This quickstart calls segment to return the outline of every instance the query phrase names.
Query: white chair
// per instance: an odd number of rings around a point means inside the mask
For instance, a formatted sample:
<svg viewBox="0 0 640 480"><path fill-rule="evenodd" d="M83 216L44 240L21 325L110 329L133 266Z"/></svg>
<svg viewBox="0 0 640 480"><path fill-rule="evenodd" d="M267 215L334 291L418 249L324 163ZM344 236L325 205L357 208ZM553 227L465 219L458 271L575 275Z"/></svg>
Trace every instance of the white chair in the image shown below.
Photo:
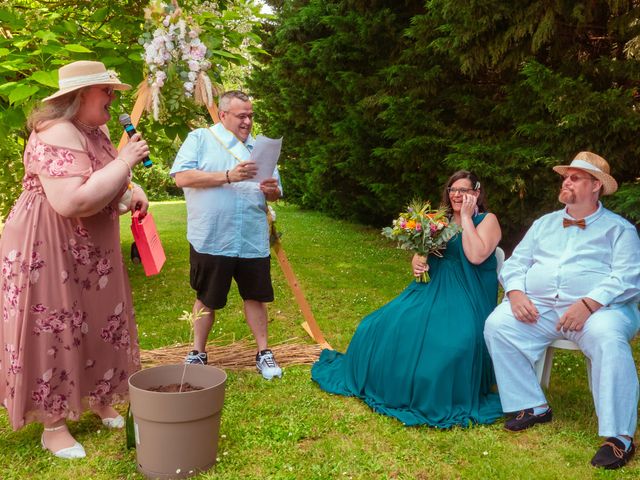
<svg viewBox="0 0 640 480"><path fill-rule="evenodd" d="M552 342L545 351L540 359L535 365L536 374L539 382L544 389L548 388L550 379L551 369L553 365L553 359L556 349L575 350L581 351L576 343L565 339L560 339ZM496 247L495 255L497 262L497 273L499 274L505 259L505 253L500 247ZM589 386L591 390L591 363L588 357L585 356Z"/></svg>
<svg viewBox="0 0 640 480"><path fill-rule="evenodd" d="M539 382L544 389L548 388L550 379L551 369L553 365L553 359L555 350L560 349L581 351L577 344L569 340L564 339L560 339L552 342L543 354L539 361L535 365L536 374ZM589 358L585 356L589 388L592 389L591 366L591 362Z"/></svg>
<svg viewBox="0 0 640 480"><path fill-rule="evenodd" d="M498 275L503 265L505 258L505 254L504 250L499 247L496 247L495 251L495 255L497 263L497 266L496 268Z"/></svg>

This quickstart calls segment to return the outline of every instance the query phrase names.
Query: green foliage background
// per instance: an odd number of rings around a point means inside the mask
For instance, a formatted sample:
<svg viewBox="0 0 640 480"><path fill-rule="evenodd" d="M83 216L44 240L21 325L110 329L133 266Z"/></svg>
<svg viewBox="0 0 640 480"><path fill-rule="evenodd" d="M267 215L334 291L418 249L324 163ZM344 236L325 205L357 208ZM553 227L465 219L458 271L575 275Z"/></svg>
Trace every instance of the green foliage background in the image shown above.
<svg viewBox="0 0 640 480"><path fill-rule="evenodd" d="M506 248L513 246L534 218L557 207L558 178L550 166L569 162L579 150L593 150L606 158L622 187L617 195L604 202L633 221L640 222L640 186L638 182L640 78L638 42L640 5L632 1L578 1L416 0L288 0L270 2L278 16L264 31L264 47L270 55L261 58L263 66L254 71L251 86L265 133L284 137L283 174L288 199L308 208L375 225L385 225L415 195L438 202L444 180L458 168L472 169L479 175L488 191L490 205L502 221Z"/></svg>
<svg viewBox="0 0 640 480"><path fill-rule="evenodd" d="M414 196L438 203L443 182L454 171L463 167L478 173L488 191L490 205L502 221L506 250L515 244L534 217L559 207L556 198L558 179L550 166L569 162L578 151L588 149L607 157L622 188L614 197L605 197L605 205L640 223L640 192L637 132L640 126L640 6L635 0L553 1L443 0L268 0L275 13L273 18L258 14L260 6L253 0L206 2L186 0L179 2L202 26L201 38L213 54L212 79L219 84L247 89L254 95L258 121L256 131L285 138L281 167L287 198L298 205L374 226L386 225ZM56 69L75 59L100 59L119 72L124 82L137 86L144 78L139 38L144 29L144 2L117 0L110 2L0 0L0 216L5 215L20 189L26 115L33 105L56 88ZM167 173L181 140L189 130L209 121L205 109L186 104L154 123L148 116L139 127L151 145L156 168L149 171L137 169L136 178L156 200L180 194ZM116 114L131 110L134 96L126 93L113 107L112 136L121 134ZM202 11L208 4L216 4L220 14Z"/></svg>
<svg viewBox="0 0 640 480"><path fill-rule="evenodd" d="M20 192L20 180L23 173L22 154L28 134L24 125L29 112L42 99L57 89L57 69L64 64L77 60L100 60L109 68L117 71L121 80L135 87L143 81L145 70L139 38L144 30L146 1L114 0L107 2L82 2L63 0L40 1L12 0L0 2L0 138L0 219L4 217ZM208 47L214 67L209 72L212 82L223 86L225 75L235 76L250 64L248 56L261 50L256 46L259 38L252 30L262 17L259 13L260 7L254 0L231 0L212 2L180 0L185 15L191 15L196 23L202 27L200 38ZM150 145L155 166L151 170L136 169L135 180L143 185L151 198L157 200L181 194L167 174L181 141L192 128L206 124L210 118L205 108L188 102L178 105L165 101L174 107L169 114L165 113L160 122L154 122L149 114L138 126ZM135 98L133 91L124 94L112 104L112 119L109 124L113 142L117 144L122 128L117 121L118 114L131 111ZM175 97L171 92L163 92L165 100ZM215 12L205 9L215 2Z"/></svg>

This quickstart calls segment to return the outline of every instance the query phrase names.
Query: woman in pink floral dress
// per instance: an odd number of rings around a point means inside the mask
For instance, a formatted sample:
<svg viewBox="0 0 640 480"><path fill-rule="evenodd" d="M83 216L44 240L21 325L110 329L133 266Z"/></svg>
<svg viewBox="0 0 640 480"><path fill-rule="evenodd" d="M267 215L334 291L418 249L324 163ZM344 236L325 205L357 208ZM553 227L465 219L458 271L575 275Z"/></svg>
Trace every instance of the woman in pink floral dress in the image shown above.
<svg viewBox="0 0 640 480"><path fill-rule="evenodd" d="M109 108L116 90L130 89L100 62L80 61L59 69L60 90L44 100L43 106L31 114L28 125L32 130L24 155L23 191L7 218L0 242L0 316L0 402L6 407L12 427L18 429L31 422L44 423L42 446L61 458L85 457L85 451L68 430L66 420L77 420L87 408L96 413L107 427L122 428L124 421L112 405L127 396L127 377L139 367L139 354L131 295L121 253L117 204L130 182L131 168L149 154L148 145L137 135L118 153L111 143L105 124L110 119ZM133 190L131 206L146 212L149 201L137 185Z"/></svg>

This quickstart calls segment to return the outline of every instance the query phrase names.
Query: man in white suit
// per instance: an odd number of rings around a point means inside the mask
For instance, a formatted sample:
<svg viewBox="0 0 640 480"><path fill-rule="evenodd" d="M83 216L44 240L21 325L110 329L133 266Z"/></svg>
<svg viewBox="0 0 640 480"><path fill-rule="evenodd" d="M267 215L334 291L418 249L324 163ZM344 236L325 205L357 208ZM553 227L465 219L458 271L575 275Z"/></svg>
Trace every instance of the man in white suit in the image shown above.
<svg viewBox="0 0 640 480"><path fill-rule="evenodd" d="M609 173L609 165L602 157L590 152L580 152L569 165L553 167L563 178L558 200L567 207L537 219L501 270L500 279L505 291L505 299L487 319L484 335L495 369L503 410L516 413L504 423L507 430L520 431L539 423L551 422L552 412L536 377L534 366L551 342L562 337L577 343L592 365L592 390L599 427L599 435L607 438L591 460L592 465L610 469L624 466L635 451L633 440L637 420L638 378L629 343L640 327L640 315L637 304L640 299L640 240L634 225L603 207L598 198L616 191L617 183Z"/></svg>

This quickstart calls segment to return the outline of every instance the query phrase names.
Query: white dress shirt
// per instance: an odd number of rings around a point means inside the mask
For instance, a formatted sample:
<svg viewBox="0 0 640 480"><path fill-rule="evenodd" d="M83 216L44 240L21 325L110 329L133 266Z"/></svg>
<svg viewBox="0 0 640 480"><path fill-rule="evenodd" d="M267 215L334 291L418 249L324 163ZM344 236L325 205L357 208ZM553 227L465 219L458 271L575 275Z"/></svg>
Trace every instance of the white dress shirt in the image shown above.
<svg viewBox="0 0 640 480"><path fill-rule="evenodd" d="M509 259L505 261L499 277L505 291L520 290L525 292L535 304L556 307L567 306L586 296L605 306L615 307L623 304L636 303L640 300L640 240L634 226L622 217L606 209L599 202L597 211L585 218L586 228L582 229L577 226L563 227L563 218L571 218L565 209L550 213L535 221Z"/></svg>

